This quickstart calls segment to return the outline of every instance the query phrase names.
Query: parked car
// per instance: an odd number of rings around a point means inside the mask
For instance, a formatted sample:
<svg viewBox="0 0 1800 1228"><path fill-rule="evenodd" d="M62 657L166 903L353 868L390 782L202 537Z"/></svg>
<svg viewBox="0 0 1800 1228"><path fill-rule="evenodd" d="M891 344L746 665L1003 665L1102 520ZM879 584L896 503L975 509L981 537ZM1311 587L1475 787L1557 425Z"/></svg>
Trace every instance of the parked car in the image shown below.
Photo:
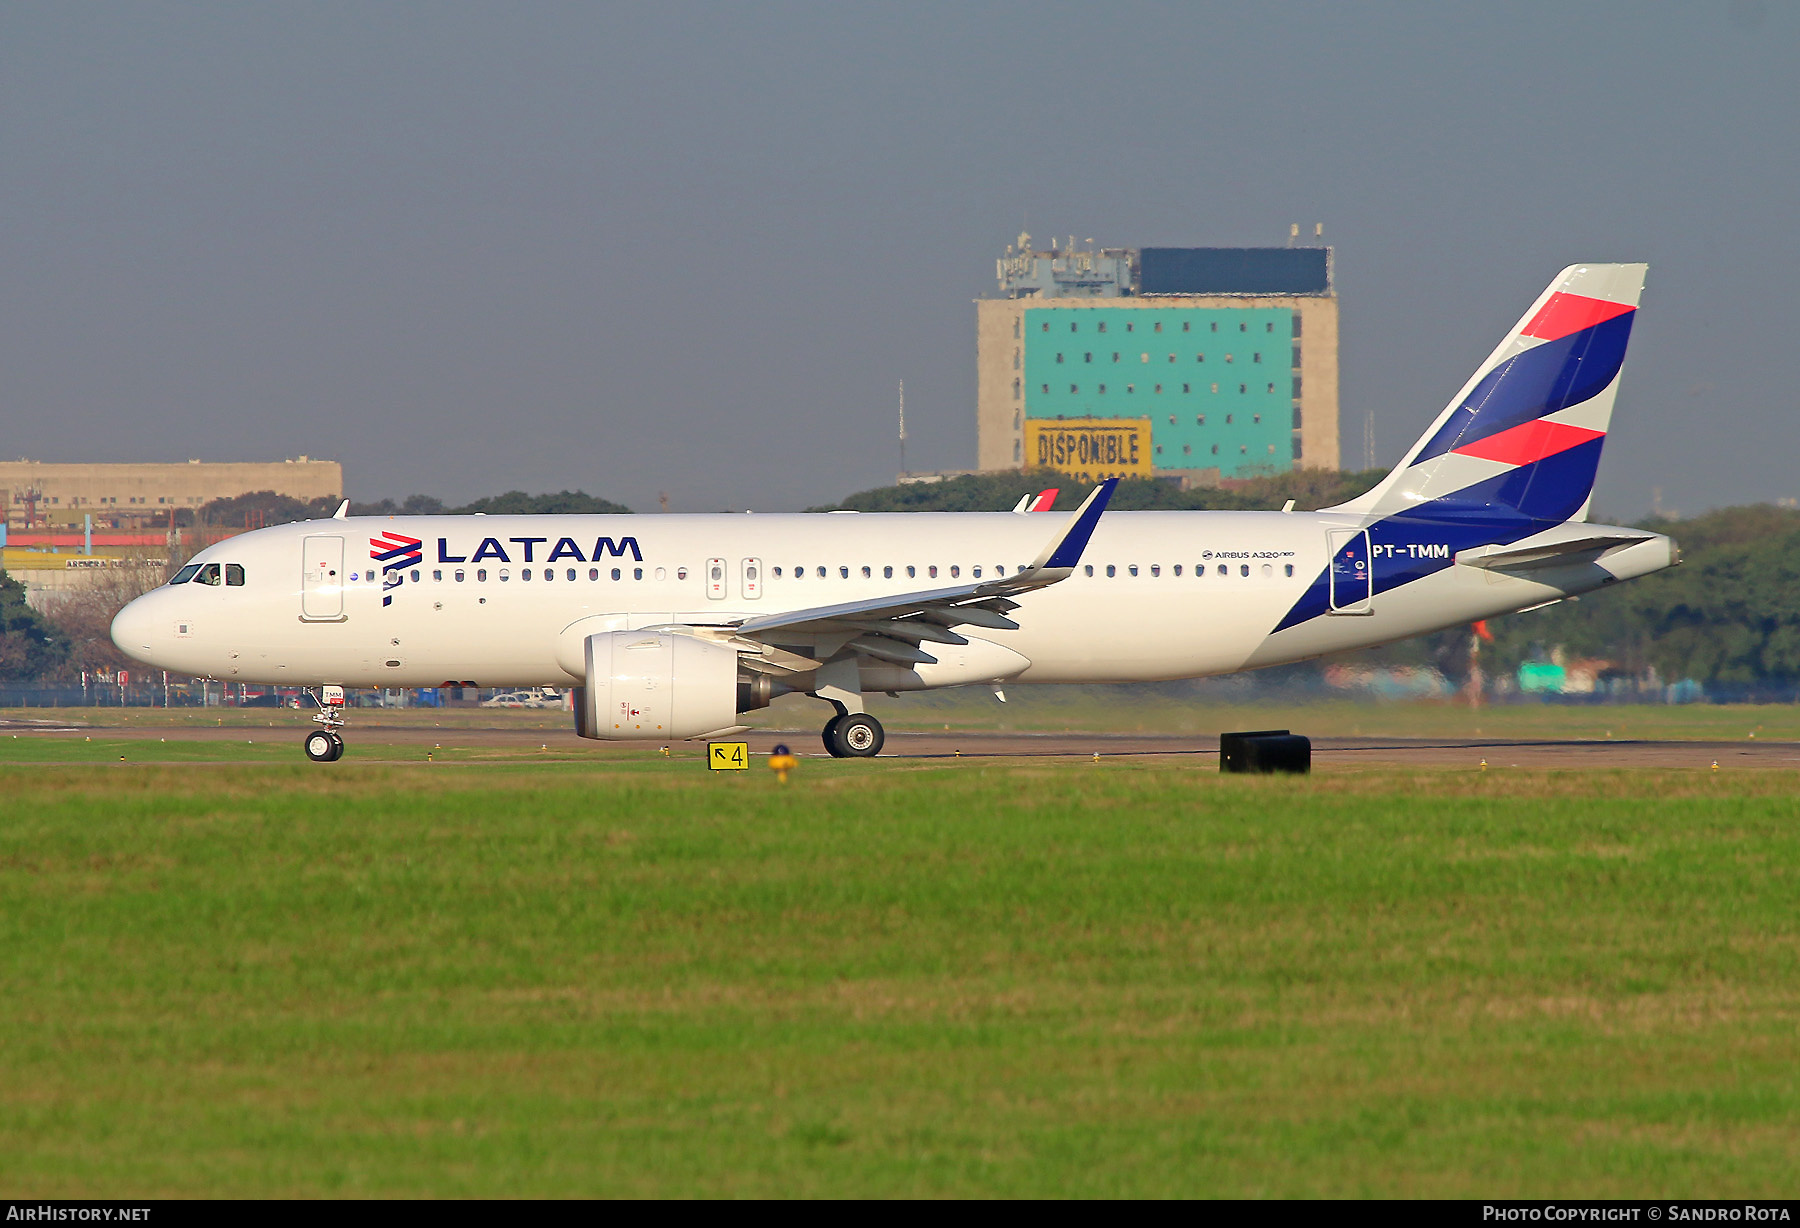
<svg viewBox="0 0 1800 1228"><path fill-rule="evenodd" d="M551 688L535 688L500 692L481 702L480 706L501 708L561 708L563 704L562 695Z"/></svg>

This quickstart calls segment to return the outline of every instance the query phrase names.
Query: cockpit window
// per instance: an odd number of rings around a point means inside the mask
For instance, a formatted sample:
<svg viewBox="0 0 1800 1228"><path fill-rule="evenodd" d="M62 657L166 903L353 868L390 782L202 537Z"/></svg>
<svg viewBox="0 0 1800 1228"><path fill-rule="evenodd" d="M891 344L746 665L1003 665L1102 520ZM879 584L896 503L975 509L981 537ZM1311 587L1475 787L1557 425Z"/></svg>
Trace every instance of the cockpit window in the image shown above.
<svg viewBox="0 0 1800 1228"><path fill-rule="evenodd" d="M239 564L225 564L225 581L228 586L243 586L245 582L245 574L244 567Z"/></svg>
<svg viewBox="0 0 1800 1228"><path fill-rule="evenodd" d="M221 566L217 563L210 563L203 566L195 578L196 582L214 586L218 586L222 583Z"/></svg>
<svg viewBox="0 0 1800 1228"><path fill-rule="evenodd" d="M182 567L168 582L172 585L185 584L192 580L195 575L201 568L201 564L191 563Z"/></svg>

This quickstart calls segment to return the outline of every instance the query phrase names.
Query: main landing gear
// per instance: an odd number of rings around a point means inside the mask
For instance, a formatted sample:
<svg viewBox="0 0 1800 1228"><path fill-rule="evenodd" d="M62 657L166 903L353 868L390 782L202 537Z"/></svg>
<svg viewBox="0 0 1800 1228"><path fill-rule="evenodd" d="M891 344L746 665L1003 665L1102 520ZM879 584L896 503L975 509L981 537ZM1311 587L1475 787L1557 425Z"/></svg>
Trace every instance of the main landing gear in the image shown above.
<svg viewBox="0 0 1800 1228"><path fill-rule="evenodd" d="M856 662L850 658L829 661L819 669L810 694L832 704L836 714L823 728L823 743L830 756L842 758L868 758L878 755L885 741L884 729L875 718L861 711L860 678Z"/></svg>
<svg viewBox="0 0 1800 1228"><path fill-rule="evenodd" d="M330 762L338 760L344 754L345 742L339 731L346 725L342 714L342 688L328 687L326 691L326 702L322 703L308 689L306 693L320 709L311 717L321 727L308 733L302 742L307 758L314 762Z"/></svg>
<svg viewBox="0 0 1800 1228"><path fill-rule="evenodd" d="M873 757L879 754L885 740L885 733L879 721L865 713L835 715L823 728L823 742L827 751L834 757Z"/></svg>

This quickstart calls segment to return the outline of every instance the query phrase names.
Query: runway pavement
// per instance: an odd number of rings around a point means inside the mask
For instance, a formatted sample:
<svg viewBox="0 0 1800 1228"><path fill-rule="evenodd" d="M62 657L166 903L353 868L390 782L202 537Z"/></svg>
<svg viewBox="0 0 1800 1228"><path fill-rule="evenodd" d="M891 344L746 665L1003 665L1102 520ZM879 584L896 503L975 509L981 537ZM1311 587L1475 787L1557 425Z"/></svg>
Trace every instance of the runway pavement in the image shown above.
<svg viewBox="0 0 1800 1228"><path fill-rule="evenodd" d="M1355 770L1380 765L1475 767L1484 759L1493 767L1612 769L1652 767L1737 768L1793 769L1800 766L1800 743L1777 741L1527 740L1430 738L1314 737L1313 760L1316 771ZM1217 735L1000 731L889 730L882 757L908 759L1137 758L1187 758L1216 763ZM625 752L641 753L653 744L581 741L559 720L542 725L443 728L381 724L378 715L361 722L353 717L346 734L351 747L365 750L358 758L380 758L382 748L547 748L561 757L600 757ZM293 739L298 757L300 740L311 724L283 715L264 728L240 725L208 728L84 726L80 722L0 720L0 732L25 736L59 737L92 735L129 740L161 738L196 742ZM756 730L729 736L749 743L753 754L766 754L778 743L805 757L825 757L817 729ZM701 743L671 743L672 753L701 755Z"/></svg>

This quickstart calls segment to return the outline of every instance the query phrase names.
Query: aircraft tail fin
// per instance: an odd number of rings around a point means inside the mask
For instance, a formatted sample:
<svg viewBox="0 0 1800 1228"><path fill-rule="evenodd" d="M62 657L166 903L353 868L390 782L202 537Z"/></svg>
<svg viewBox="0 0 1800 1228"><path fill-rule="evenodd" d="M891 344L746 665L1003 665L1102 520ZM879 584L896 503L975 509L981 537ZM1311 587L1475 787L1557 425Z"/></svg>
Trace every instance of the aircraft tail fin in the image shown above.
<svg viewBox="0 0 1800 1228"><path fill-rule="evenodd" d="M1633 263L1573 265L1557 276L1397 466L1375 489L1330 511L1378 515L1423 514L1432 503L1462 513L1490 507L1495 513L1549 523L1585 520L1647 265Z"/></svg>

